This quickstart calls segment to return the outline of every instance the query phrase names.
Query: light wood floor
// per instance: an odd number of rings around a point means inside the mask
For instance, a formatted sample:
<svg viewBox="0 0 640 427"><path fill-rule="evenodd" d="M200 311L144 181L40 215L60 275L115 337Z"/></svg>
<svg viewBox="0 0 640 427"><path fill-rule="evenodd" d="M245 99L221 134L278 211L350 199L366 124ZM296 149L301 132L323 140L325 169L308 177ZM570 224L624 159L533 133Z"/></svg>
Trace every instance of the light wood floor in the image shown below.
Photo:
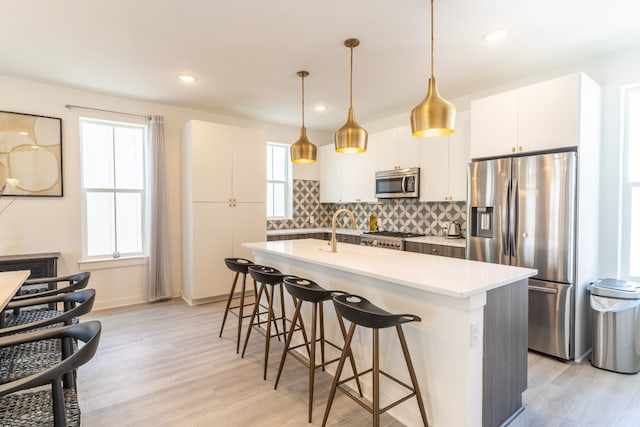
<svg viewBox="0 0 640 427"><path fill-rule="evenodd" d="M313 424L307 424L307 371L301 364L289 358L277 391L272 389L283 344L273 341L267 381L262 380L263 337L256 335L252 339L244 359L235 353L235 317L230 316L223 338L218 338L224 305L220 303L192 307L177 299L171 301L92 313L88 318L102 320L103 332L98 355L79 371L79 395L84 426L291 426L320 425L331 380L329 375L319 371L316 377L316 393ZM625 426L640 425L640 375L622 375L595 369L588 363L564 363L534 354L529 354L529 387L524 395L525 410L511 426ZM332 426L367 426L371 425L369 413L347 397L338 392L328 424ZM382 426L401 426L387 414L383 419Z"/></svg>

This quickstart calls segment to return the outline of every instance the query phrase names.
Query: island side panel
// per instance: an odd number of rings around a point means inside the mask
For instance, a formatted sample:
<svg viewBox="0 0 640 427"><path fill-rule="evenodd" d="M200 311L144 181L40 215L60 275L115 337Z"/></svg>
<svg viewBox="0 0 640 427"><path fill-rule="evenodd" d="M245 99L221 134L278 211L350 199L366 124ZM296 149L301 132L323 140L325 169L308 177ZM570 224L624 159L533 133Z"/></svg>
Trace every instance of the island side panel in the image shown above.
<svg viewBox="0 0 640 427"><path fill-rule="evenodd" d="M487 292L487 300L484 316L484 335L483 392L483 426L491 427L501 425L511 417L522 410L522 394L527 386L528 300L528 280L521 280L511 285L498 288Z"/></svg>
<svg viewBox="0 0 640 427"><path fill-rule="evenodd" d="M480 426L482 421L482 392L483 348L482 343L472 346L469 338L470 324L477 321L480 326L480 338L483 333L483 312L485 300L485 292L470 298L454 298L436 294L319 265L266 252L254 251L256 262L278 268L284 273L297 275L311 279L328 289L337 289L362 295L388 311L417 314L423 319L420 323L407 323L403 326L420 386L422 391L430 425L439 426ZM410 382L394 330L381 330L381 361L382 369L406 382ZM354 338L353 350L359 367L370 367L371 340L370 331L363 329ZM422 426L415 399L410 399L388 412L407 426ZM333 310L329 304L325 307L328 339L341 344L342 340L334 319ZM390 401L405 395L405 391L391 384L383 383L382 402ZM371 396L371 377L365 377L363 383L365 395ZM326 370L334 375L335 366L331 365Z"/></svg>

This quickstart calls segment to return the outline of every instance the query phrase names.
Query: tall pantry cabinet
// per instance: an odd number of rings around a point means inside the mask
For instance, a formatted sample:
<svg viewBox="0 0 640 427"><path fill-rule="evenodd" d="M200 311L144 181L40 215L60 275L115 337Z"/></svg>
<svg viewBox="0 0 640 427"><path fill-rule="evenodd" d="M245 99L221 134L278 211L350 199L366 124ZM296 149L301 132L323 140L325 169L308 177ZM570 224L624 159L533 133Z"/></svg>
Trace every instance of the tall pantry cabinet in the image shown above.
<svg viewBox="0 0 640 427"><path fill-rule="evenodd" d="M233 275L226 267L223 260L227 257L240 257L252 259L251 251L240 245L245 242L262 241L266 239L266 134L262 131L195 120L191 120L183 127L181 149L182 165L182 279L183 297L191 304L208 302L228 294Z"/></svg>

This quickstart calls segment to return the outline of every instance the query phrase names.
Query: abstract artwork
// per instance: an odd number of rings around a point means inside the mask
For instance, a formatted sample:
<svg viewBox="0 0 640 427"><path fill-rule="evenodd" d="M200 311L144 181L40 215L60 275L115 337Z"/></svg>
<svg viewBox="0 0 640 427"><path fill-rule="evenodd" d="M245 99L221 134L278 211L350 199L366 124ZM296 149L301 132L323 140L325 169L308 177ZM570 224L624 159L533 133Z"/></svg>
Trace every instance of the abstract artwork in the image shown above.
<svg viewBox="0 0 640 427"><path fill-rule="evenodd" d="M18 184L14 187L7 186L3 196L50 196L59 197L63 196L62 173L62 148L61 119L36 115L7 112L0 112L0 182L4 183L7 177L17 179Z"/></svg>

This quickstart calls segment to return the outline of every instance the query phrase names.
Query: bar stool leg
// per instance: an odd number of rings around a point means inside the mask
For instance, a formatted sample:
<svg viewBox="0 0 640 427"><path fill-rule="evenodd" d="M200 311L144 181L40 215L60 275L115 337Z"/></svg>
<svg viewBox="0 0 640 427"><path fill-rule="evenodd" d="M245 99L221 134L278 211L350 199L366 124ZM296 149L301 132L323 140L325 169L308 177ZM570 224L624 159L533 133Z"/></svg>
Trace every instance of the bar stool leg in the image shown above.
<svg viewBox="0 0 640 427"><path fill-rule="evenodd" d="M323 302L319 302L319 310L320 326L319 324L320 331L321 357L322 371L325 371L325 346L324 323L324 317Z"/></svg>
<svg viewBox="0 0 640 427"><path fill-rule="evenodd" d="M427 427L429 426L424 405L421 393L418 384L417 378L415 372L409 353L408 348L404 334L402 328L399 323L396 328L406 363L415 392L415 396L417 401L424 426Z"/></svg>
<svg viewBox="0 0 640 427"><path fill-rule="evenodd" d="M288 332L285 344L278 371L274 387L274 391L277 388L279 381L287 355L294 331L297 320L300 315L300 311L302 300L296 300L295 303L295 309L293 317L291 321L292 325Z"/></svg>
<svg viewBox="0 0 640 427"><path fill-rule="evenodd" d="M260 300L264 291L266 285L262 284L257 294L253 311L250 320L246 335L242 353L240 358L243 358L245 354L249 338L254 325L254 323L256 316L259 312L260 306ZM254 286L258 287L257 286L254 281Z"/></svg>
<svg viewBox="0 0 640 427"><path fill-rule="evenodd" d="M269 354L271 333L271 326L273 322L276 327L276 333L278 334L276 322L274 313L273 308L273 300L275 291L272 286L270 293L267 289L266 293L268 300L268 314L266 331L265 344L264 364L263 371L263 380L266 380L267 374L267 370Z"/></svg>
<svg viewBox="0 0 640 427"><path fill-rule="evenodd" d="M377 328L373 328L373 368L372 372L373 378L373 409L372 407L373 423L373 427L379 427L380 419L380 380L379 357L379 331Z"/></svg>
<svg viewBox="0 0 640 427"><path fill-rule="evenodd" d="M352 370L353 374L356 376L355 378L358 391L360 397L364 397L363 394L361 385L357 371L354 358L350 348L349 347L349 352L348 357L349 357ZM346 342L347 332L342 317L337 313L336 313L338 321L343 338L345 341L345 348L346 346Z"/></svg>
<svg viewBox="0 0 640 427"><path fill-rule="evenodd" d="M315 369L316 367L315 363L316 359L316 337L318 310L318 303L313 303L312 312L311 341L310 347L309 370L309 387L308 396L309 400L308 409L308 420L310 424L312 421L312 413L314 390Z"/></svg>
<svg viewBox="0 0 640 427"><path fill-rule="evenodd" d="M236 353L239 353L240 342L241 338L241 334L245 301L246 281L246 274L243 275L241 294L240 297L240 301L238 319L237 336L237 340Z"/></svg>
<svg viewBox="0 0 640 427"><path fill-rule="evenodd" d="M224 327L229 310L235 290L236 284L240 273L236 271L231 290L229 294L226 306L224 313L221 327L219 335L219 337L221 337L224 329Z"/></svg>
<svg viewBox="0 0 640 427"><path fill-rule="evenodd" d="M354 333L356 325L352 323L350 327L347 335L345 339L344 348L340 358L332 384L323 419L322 426L326 426L329 414L335 395L340 378L344 365L347 356L351 353L350 346Z"/></svg>
<svg viewBox="0 0 640 427"><path fill-rule="evenodd" d="M281 313L283 329L283 333L286 335L287 332L286 327L286 314L285 309L283 284L281 283L279 284L280 292ZM278 338L279 340L279 335Z"/></svg>

